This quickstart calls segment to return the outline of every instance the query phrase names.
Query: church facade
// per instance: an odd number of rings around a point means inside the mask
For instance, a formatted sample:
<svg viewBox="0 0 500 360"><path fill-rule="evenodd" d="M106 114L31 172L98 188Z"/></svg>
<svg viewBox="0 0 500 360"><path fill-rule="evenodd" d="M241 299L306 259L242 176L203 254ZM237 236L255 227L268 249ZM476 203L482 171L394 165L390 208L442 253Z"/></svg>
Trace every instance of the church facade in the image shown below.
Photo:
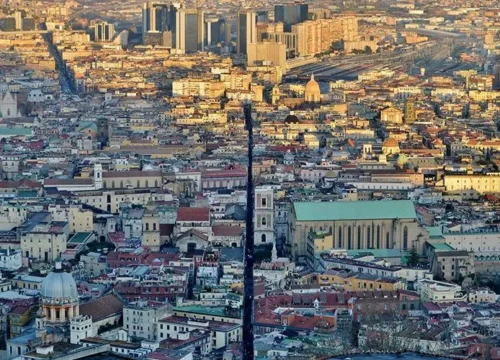
<svg viewBox="0 0 500 360"><path fill-rule="evenodd" d="M405 200L395 201L362 201L350 202L346 201L326 202L297 202L293 204L290 216L288 252L296 262L307 261L307 241L309 233L324 232L333 235L333 249L343 249L347 250L362 249L394 249L407 250L415 247L420 251L423 244L419 244L421 229L418 224L414 204L410 201Z"/></svg>
<svg viewBox="0 0 500 360"><path fill-rule="evenodd" d="M17 96L9 91L4 92L6 93L0 93L0 118L14 118L20 116L18 109L17 102Z"/></svg>

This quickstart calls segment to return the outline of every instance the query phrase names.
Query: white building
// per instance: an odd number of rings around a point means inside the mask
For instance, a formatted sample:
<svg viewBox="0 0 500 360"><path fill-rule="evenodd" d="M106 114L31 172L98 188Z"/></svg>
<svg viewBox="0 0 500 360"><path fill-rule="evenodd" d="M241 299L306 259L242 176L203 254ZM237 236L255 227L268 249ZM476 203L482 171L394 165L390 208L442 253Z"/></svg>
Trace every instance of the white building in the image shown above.
<svg viewBox="0 0 500 360"><path fill-rule="evenodd" d="M274 191L270 188L259 187L255 189L255 213L254 218L255 244L274 243Z"/></svg>
<svg viewBox="0 0 500 360"><path fill-rule="evenodd" d="M466 301L467 296L462 293L462 289L460 285L439 281L432 280L428 279L421 279L415 284L415 288L420 297L422 301L445 302Z"/></svg>
<svg viewBox="0 0 500 360"><path fill-rule="evenodd" d="M18 250L0 249L0 270L15 271L22 267L22 256L20 251Z"/></svg>
<svg viewBox="0 0 500 360"><path fill-rule="evenodd" d="M203 320L198 320L176 316L171 316L160 320L157 326L158 340L160 341L171 338L173 339L177 339L184 334L197 330L206 330L210 331L211 337L210 346L215 349L219 349L225 347L230 343L242 341L242 326L238 324L215 321Z"/></svg>
<svg viewBox="0 0 500 360"><path fill-rule="evenodd" d="M166 304L148 301L137 301L129 304L123 308L123 327L127 332L129 337L133 337L150 340L160 340L157 335L157 329L156 325L159 320L164 317L170 315L170 305Z"/></svg>
<svg viewBox="0 0 500 360"><path fill-rule="evenodd" d="M70 320L70 340L71 344L80 344L81 340L94 336L93 330L92 319L91 317L84 315L80 315Z"/></svg>

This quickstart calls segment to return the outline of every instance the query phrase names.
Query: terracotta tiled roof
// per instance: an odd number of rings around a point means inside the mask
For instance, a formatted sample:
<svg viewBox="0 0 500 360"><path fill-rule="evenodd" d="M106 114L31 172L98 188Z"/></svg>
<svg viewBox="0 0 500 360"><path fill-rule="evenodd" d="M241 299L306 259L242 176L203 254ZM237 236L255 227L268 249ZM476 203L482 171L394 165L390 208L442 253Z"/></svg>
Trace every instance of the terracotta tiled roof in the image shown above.
<svg viewBox="0 0 500 360"><path fill-rule="evenodd" d="M177 221L209 221L210 217L209 208L204 208L184 207L180 207L179 209L178 207L177 217Z"/></svg>
<svg viewBox="0 0 500 360"><path fill-rule="evenodd" d="M119 313L123 312L123 302L116 296L112 294L105 296L80 305L80 314L85 315L91 316L94 322Z"/></svg>
<svg viewBox="0 0 500 360"><path fill-rule="evenodd" d="M241 236L242 233L245 229L241 227L237 226L218 225L214 226L213 226L212 230L214 236L227 236L234 237Z"/></svg>
<svg viewBox="0 0 500 360"><path fill-rule="evenodd" d="M131 171L109 171L103 172L103 178L117 178L138 177L152 177L161 176L161 171L157 171L153 170L149 171L143 171L133 170Z"/></svg>
<svg viewBox="0 0 500 360"><path fill-rule="evenodd" d="M44 186L53 186L62 185L60 186L69 185L92 185L93 183L93 179L87 178L80 179L76 179L72 178L74 179L45 179L44 182Z"/></svg>

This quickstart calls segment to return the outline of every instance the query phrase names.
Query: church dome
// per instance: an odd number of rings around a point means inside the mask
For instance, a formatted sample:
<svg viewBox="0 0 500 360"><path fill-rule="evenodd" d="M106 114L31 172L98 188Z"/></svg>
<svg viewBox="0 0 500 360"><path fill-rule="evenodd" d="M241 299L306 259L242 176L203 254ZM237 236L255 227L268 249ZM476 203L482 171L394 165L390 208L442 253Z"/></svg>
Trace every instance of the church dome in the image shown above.
<svg viewBox="0 0 500 360"><path fill-rule="evenodd" d="M399 147L399 145L397 141L393 138L387 138L384 142L382 146L385 147Z"/></svg>
<svg viewBox="0 0 500 360"><path fill-rule="evenodd" d="M78 298L77 287L75 281L71 275L65 272L60 271L52 272L43 280L40 291L42 298L47 299L71 299L73 300Z"/></svg>
<svg viewBox="0 0 500 360"><path fill-rule="evenodd" d="M286 124L291 123L299 123L299 120L297 116L293 115L288 115L285 119L285 121L284 121Z"/></svg>
<svg viewBox="0 0 500 360"><path fill-rule="evenodd" d="M311 75L311 77L310 81L306 84L305 89L305 101L310 102L319 102L321 94L320 87L318 83L314 78L314 75Z"/></svg>

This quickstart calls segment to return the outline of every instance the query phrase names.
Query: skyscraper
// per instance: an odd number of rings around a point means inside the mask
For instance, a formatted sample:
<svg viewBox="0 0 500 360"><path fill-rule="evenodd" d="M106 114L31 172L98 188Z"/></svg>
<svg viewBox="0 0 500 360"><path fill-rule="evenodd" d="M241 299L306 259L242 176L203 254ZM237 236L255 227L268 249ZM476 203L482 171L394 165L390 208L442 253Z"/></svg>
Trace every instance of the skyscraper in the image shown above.
<svg viewBox="0 0 500 360"><path fill-rule="evenodd" d="M106 22L102 22L95 25L94 26L95 41L98 42L107 42L111 41L113 37L115 32L113 23L112 25Z"/></svg>
<svg viewBox="0 0 500 360"><path fill-rule="evenodd" d="M247 46L248 44L257 42L256 15L256 13L250 10L239 11L237 18L237 54L247 54Z"/></svg>
<svg viewBox="0 0 500 360"><path fill-rule="evenodd" d="M308 20L309 11L308 4L294 3L296 4L276 5L275 6L274 14L275 18L275 22L282 22L284 25L284 30L287 32L291 31L291 26Z"/></svg>
<svg viewBox="0 0 500 360"><path fill-rule="evenodd" d="M143 38L147 32L166 32L168 31L175 32L176 26L176 17L177 9L174 5L170 4L156 3L152 2L148 2L143 5L142 15L143 19Z"/></svg>
<svg viewBox="0 0 500 360"><path fill-rule="evenodd" d="M499 63L494 66L493 74L494 72L493 89L496 90L500 90L500 63Z"/></svg>
<svg viewBox="0 0 500 360"><path fill-rule="evenodd" d="M204 15L203 11L194 9L178 9L176 19L176 38L175 47L180 50L186 53L189 52L204 51Z"/></svg>
<svg viewBox="0 0 500 360"><path fill-rule="evenodd" d="M222 35L222 30L224 26L224 19L206 19L205 22L205 45L209 46L211 45L215 45L225 40Z"/></svg>

